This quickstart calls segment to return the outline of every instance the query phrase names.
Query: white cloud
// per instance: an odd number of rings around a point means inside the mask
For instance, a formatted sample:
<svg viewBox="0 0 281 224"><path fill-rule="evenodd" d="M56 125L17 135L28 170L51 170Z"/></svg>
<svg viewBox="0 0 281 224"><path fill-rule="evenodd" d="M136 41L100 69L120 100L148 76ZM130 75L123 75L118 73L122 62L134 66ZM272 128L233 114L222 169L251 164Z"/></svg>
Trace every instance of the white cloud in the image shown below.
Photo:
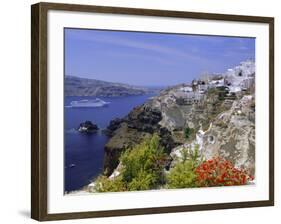
<svg viewBox="0 0 281 224"><path fill-rule="evenodd" d="M107 44L111 44L117 46L125 47L143 50L151 51L155 53L169 55L167 56L178 57L188 60L202 60L202 58L195 55L193 53L191 49L190 51L191 53L188 52L183 50L179 50L174 48L162 45L149 43L148 42L132 40L132 39L117 37L113 37L106 35L101 34L89 35L81 35L80 31L76 30L75 32L72 32L71 37L78 40L90 41L102 43Z"/></svg>

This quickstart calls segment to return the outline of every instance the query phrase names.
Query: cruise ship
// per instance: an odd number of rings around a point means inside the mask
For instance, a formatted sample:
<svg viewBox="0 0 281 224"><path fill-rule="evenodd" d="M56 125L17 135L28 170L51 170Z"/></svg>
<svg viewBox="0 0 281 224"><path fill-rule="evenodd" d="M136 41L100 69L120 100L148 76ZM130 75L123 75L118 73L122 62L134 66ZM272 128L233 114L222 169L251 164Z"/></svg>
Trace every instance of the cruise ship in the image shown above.
<svg viewBox="0 0 281 224"><path fill-rule="evenodd" d="M97 98L93 100L88 100L86 99L78 101L72 101L70 104L71 107L102 107L107 105L111 103L109 102L107 102L102 100L98 98Z"/></svg>

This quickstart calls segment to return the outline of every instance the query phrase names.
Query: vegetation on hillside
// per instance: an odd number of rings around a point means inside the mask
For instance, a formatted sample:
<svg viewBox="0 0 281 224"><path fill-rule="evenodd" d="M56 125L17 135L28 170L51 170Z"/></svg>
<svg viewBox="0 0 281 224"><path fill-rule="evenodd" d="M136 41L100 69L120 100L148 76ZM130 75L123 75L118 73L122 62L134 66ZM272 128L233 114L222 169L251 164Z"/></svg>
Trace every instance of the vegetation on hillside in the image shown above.
<svg viewBox="0 0 281 224"><path fill-rule="evenodd" d="M197 186L199 187L222 186L246 185L248 182L254 179L253 176L249 175L247 171L245 170L239 169L234 167L234 166L231 162L219 157L217 157L206 161L201 164L195 169L195 173L197 177Z"/></svg>
<svg viewBox="0 0 281 224"><path fill-rule="evenodd" d="M197 177L195 173L195 169L199 164L201 160L198 149L198 145L196 145L194 151L190 149L186 148L187 149L184 148L181 152L181 161L178 161L175 166L167 175L167 184L168 188L183 188L196 187Z"/></svg>
<svg viewBox="0 0 281 224"><path fill-rule="evenodd" d="M184 130L184 136L186 140L190 139L191 137L194 133L194 129L191 128L187 126Z"/></svg>
<svg viewBox="0 0 281 224"><path fill-rule="evenodd" d="M131 149L125 151L121 157L120 161L122 165L120 172L122 173L117 177L111 180L101 175L96 181L95 190L99 192L112 191L128 191L143 190L154 189L163 184L164 180L164 168L166 161L168 155L163 152L163 148L160 146L159 139L158 135L153 135L152 138L145 139L143 142L137 145Z"/></svg>
<svg viewBox="0 0 281 224"><path fill-rule="evenodd" d="M117 177L111 178L101 175L95 181L94 192L109 192L132 191L165 188L175 189L180 188L219 186L240 185L246 184L253 179L246 171L235 168L231 162L219 157L208 160L203 159L199 152L198 146L195 146L194 149L186 148L182 149L181 154L181 159L175 163L175 166L171 168L169 172L165 172L165 165L167 162L168 157L161 146L157 135L153 135L151 138L147 138L143 142L124 152L121 157L120 161L122 165L119 171L121 173Z"/></svg>

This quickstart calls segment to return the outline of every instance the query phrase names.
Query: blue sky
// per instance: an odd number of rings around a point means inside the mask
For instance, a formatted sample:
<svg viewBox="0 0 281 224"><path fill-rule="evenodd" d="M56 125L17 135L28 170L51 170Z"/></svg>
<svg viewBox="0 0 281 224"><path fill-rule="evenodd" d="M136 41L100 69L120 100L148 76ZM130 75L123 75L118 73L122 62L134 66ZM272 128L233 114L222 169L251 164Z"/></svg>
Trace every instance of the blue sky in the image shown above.
<svg viewBox="0 0 281 224"><path fill-rule="evenodd" d="M255 58L255 38L249 38L208 36L173 34L164 34L137 32L105 31L99 30L73 29L65 29L65 71L66 75L71 75L80 77L97 79L106 81L126 83L135 85L156 86L162 86L173 85L181 83L189 82L198 77L205 72L223 72L227 69L239 64L243 60Z"/></svg>

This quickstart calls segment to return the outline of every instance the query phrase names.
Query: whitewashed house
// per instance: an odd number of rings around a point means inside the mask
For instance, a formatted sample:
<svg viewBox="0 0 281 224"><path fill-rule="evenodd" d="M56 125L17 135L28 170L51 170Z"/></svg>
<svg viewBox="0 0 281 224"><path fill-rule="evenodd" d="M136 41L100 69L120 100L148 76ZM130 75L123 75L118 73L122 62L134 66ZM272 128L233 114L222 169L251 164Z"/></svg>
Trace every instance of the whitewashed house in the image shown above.
<svg viewBox="0 0 281 224"><path fill-rule="evenodd" d="M180 91L185 92L192 92L193 91L192 87L188 86L184 86L186 87L182 87L181 86Z"/></svg>

